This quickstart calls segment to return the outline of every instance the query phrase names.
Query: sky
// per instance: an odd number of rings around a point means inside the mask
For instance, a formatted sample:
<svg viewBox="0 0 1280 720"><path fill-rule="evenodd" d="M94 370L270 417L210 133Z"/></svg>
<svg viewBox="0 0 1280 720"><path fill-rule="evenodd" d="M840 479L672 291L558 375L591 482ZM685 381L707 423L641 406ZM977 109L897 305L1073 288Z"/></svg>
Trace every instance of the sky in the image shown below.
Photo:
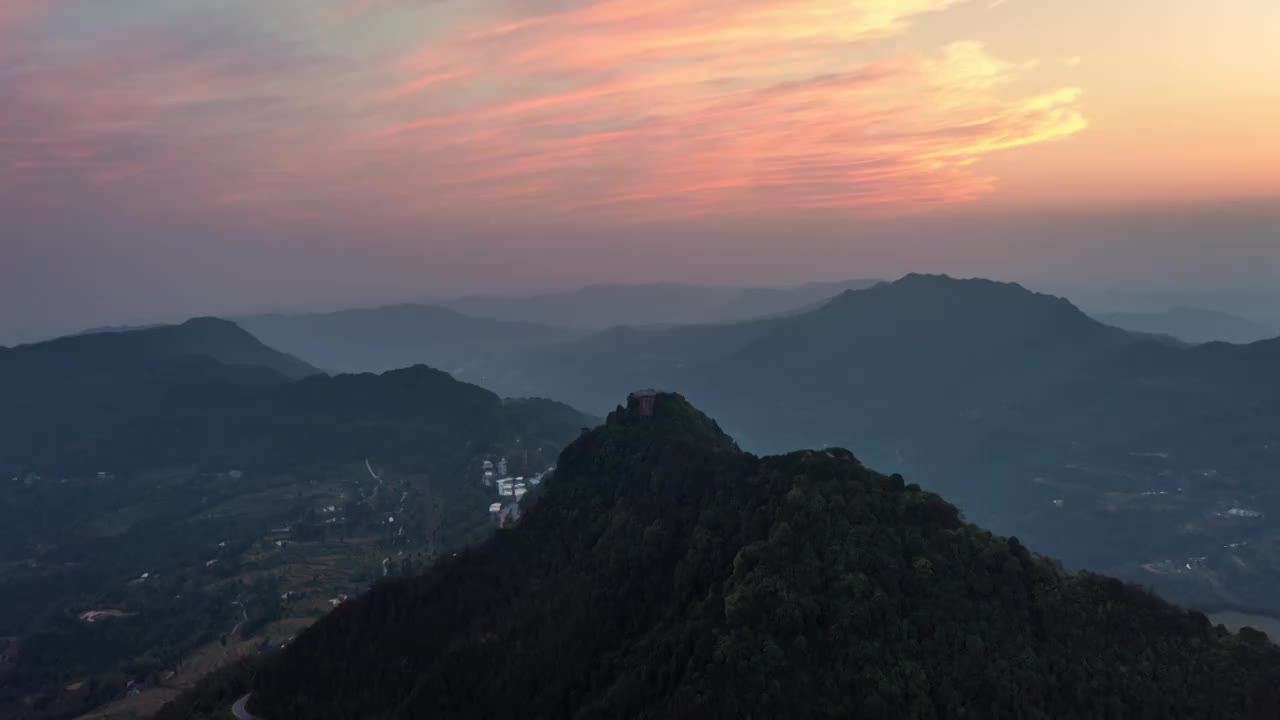
<svg viewBox="0 0 1280 720"><path fill-rule="evenodd" d="M0 3L0 333L168 319L192 314L335 307L461 292L509 292L606 282L684 281L723 284L775 284L932 271L1020 280L1030 285L1251 291L1280 284L1280 6L1272 0L361 0L5 0Z"/></svg>

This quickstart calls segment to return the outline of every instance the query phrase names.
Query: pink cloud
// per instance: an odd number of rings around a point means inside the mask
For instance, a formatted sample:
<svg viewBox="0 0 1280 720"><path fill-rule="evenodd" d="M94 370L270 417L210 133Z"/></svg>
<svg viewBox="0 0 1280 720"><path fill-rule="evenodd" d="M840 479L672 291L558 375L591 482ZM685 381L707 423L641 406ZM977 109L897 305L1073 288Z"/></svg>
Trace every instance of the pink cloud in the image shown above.
<svg viewBox="0 0 1280 720"><path fill-rule="evenodd" d="M960 4L963 0L583 0L549 11L536 2L493 1L460 18L442 3L353 0L314 13L404 11L399 20L452 18L419 46L378 44L378 23L360 25L335 48L341 25L306 23L309 3L289 3L280 25L297 36L259 36L235 26L138 24L84 32L75 44L38 34L46 3L24 0L0 9L0 38L29 37L0 86L10 106L0 118L0 190L40 206L91 203L137 214L215 210L286 219L322 215L408 224L434 217L497 213L646 220L833 209L865 213L902 212L971 200L993 191L995 181L974 170L974 162L991 152L1063 137L1084 128L1077 90L1054 88L1024 96L1008 89L1028 67L998 60L976 43L956 43L925 54L886 49L881 40L908 32L916 18ZM256 27L254 3L244 4L245 28Z"/></svg>
<svg viewBox="0 0 1280 720"><path fill-rule="evenodd" d="M389 147L450 172L431 179L430 191L453 205L470 199L571 212L603 212L655 217L797 209L895 206L900 210L973 199L991 191L995 183L970 166L988 152L1064 137L1085 127L1076 89L1054 90L1028 97L1009 96L1004 88L1025 69L992 57L977 43L955 43L927 56L897 53L876 59L876 40L905 31L916 17L957 4L949 0L863 3L820 0L786 3L609 0L583 4L565 12L468 30L415 52L405 64L408 85L422 77L425 91L407 99L401 112L409 118L389 124L378 137Z"/></svg>

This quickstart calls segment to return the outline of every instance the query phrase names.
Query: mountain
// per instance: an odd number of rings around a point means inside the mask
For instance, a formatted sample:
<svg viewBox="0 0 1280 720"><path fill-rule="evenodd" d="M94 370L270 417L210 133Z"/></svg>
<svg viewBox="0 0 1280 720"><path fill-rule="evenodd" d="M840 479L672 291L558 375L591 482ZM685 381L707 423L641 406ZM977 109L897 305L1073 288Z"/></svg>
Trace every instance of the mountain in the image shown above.
<svg viewBox="0 0 1280 720"><path fill-rule="evenodd" d="M486 378L487 384L506 394L517 395L537 394L565 399L598 412L607 412L610 402L629 387L649 386L670 387L679 386L695 368L707 367L773 332L791 320L782 316L748 321L720 324L685 325L666 328L618 326L577 339L535 348L490 369Z"/></svg>
<svg viewBox="0 0 1280 720"><path fill-rule="evenodd" d="M110 702L110 717L142 717L219 664L283 641L329 608L331 599L361 592L377 577L410 573L494 532L493 502L513 504L482 481L482 462L506 459L511 474L532 475L546 471L558 451L596 420L549 400L509 400L421 365L379 375L311 375L294 381L271 367L223 364L211 355L187 355L204 349L230 360L272 359L277 369L307 368L273 351L230 352L224 340L251 337L228 322L196 321L180 328L93 336L6 351L0 359L0 387L21 394L21 404L6 405L0 440L0 704L6 717L36 720L71 718ZM196 342L180 341L192 328L201 329Z"/></svg>
<svg viewBox="0 0 1280 720"><path fill-rule="evenodd" d="M262 367L291 380L316 374L318 370L302 361L269 347L234 323L204 316L178 325L151 326L144 328L89 332L11 348L0 348L0 380L13 386L45 383L47 378L56 376L59 381L70 379L58 374L74 368L77 374L93 374L128 371L141 367L151 367L165 360L188 357L204 357L225 365Z"/></svg>
<svg viewBox="0 0 1280 720"><path fill-rule="evenodd" d="M600 411L629 386L657 384L687 388L692 396L735 424L739 413L769 427L787 407L818 414L832 413L832 401L845 393L857 393L859 405L900 404L909 389L927 381L933 390L949 393L982 394L978 384L1007 385L1013 373L1035 376L1078 357L1138 341L1133 335L1095 322L1059 298L1031 293L1016 285L933 276L910 275L898 281L840 295L820 307L798 314L737 323L657 328L620 328L526 354L519 358L512 373L501 380L517 392L534 390ZM779 437L771 432L748 437L751 446L778 449L813 443L811 436ZM750 412L762 396L777 393L784 405L767 413ZM721 402L732 408L728 413L715 407ZM802 424L796 431L812 431Z"/></svg>
<svg viewBox="0 0 1280 720"><path fill-rule="evenodd" d="M70 438L84 438L103 429L125 433L127 428L106 428L107 422L147 414L152 403L173 404L166 396L191 392L196 388L226 385L236 390L282 383L320 373L313 366L266 346L235 324L214 318L197 318L181 324L126 331L84 334L0 350L0 396L5 397L7 413L0 417L0 467L55 462ZM206 401L193 396L192 402Z"/></svg>
<svg viewBox="0 0 1280 720"><path fill-rule="evenodd" d="M975 521L1022 538L1076 566L1102 570L1153 586L1185 603L1280 611L1280 578L1268 569L1280 563L1279 541L1267 519L1280 512L1280 493L1272 480L1280 447L1280 340L1241 346L1220 343L1186 346L1104 325L1064 300L1007 283L911 275L864 290L847 292L810 312L736 324L616 330L528 353L512 368L491 377L502 393L550 395L595 412L605 412L612 397L641 386L680 388L753 451L781 451L795 447L856 446L872 464L911 475L959 504Z"/></svg>
<svg viewBox="0 0 1280 720"><path fill-rule="evenodd" d="M447 306L468 314L512 321L532 322L590 330L601 330L620 325L637 326L728 322L790 313L811 308L847 290L870 287L879 281L858 279L839 282L813 283L784 288L716 287L675 284L595 285L575 290L514 297L478 295L443 301Z"/></svg>
<svg viewBox="0 0 1280 720"><path fill-rule="evenodd" d="M1200 308L1182 306L1164 312L1142 313L1108 313L1097 316L1102 322L1131 331L1167 335L1189 343L1197 344L1217 341L1244 344L1279 336L1280 330L1243 318L1226 313Z"/></svg>
<svg viewBox="0 0 1280 720"><path fill-rule="evenodd" d="M1105 288L1056 285L1053 292L1069 298L1078 306L1096 318L1122 310L1128 313L1163 314L1174 308L1202 308L1249 320L1274 329L1280 329L1280 290L1273 288L1260 288L1231 290L1218 287L1211 289L1198 289L1191 287L1164 290L1129 288Z"/></svg>
<svg viewBox="0 0 1280 720"><path fill-rule="evenodd" d="M383 307L301 315L264 315L240 318L235 321L268 343L330 370L344 372L380 372L424 363L471 377L482 377L484 368L497 360L531 347L572 338L580 333L559 327L525 322L515 322L468 316L446 308L427 305L396 305Z"/></svg>
<svg viewBox="0 0 1280 720"><path fill-rule="evenodd" d="M203 404L207 399L191 394L199 389L227 386L236 392L243 388L268 386L318 374L318 370L302 361L268 347L233 323L213 318L196 318L181 324L126 331L83 334L11 348L0 348L0 396L5 398L6 412L0 416L0 468L57 463L70 438L86 439L104 429L123 434L128 428L110 427L110 423L149 414L152 404L174 406L169 394L186 394L192 403Z"/></svg>
<svg viewBox="0 0 1280 720"><path fill-rule="evenodd" d="M232 670L166 708L158 718L220 717L246 692L248 711L263 717L602 718L813 717L940 718L963 717L1274 717L1280 708L1280 650L1254 630L1235 635L1198 614L1172 607L1139 587L1088 573L1069 573L1030 552L1016 539L998 537L963 521L955 507L897 476L879 475L840 448L760 458L740 451L717 425L674 394L658 394L649 414L638 397L565 450L539 504L513 529L418 578L384 582L362 597L342 605L274 657Z"/></svg>

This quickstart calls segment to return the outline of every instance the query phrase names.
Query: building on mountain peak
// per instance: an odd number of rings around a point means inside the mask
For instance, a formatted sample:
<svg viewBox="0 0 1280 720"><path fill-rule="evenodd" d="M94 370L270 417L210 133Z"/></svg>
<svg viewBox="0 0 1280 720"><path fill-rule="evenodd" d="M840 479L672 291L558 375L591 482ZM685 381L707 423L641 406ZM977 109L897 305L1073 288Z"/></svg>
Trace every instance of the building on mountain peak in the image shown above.
<svg viewBox="0 0 1280 720"><path fill-rule="evenodd" d="M657 391L652 389L643 389L631 393L628 398L630 406L635 409L638 414L643 417L651 417L654 412L654 407L657 395Z"/></svg>

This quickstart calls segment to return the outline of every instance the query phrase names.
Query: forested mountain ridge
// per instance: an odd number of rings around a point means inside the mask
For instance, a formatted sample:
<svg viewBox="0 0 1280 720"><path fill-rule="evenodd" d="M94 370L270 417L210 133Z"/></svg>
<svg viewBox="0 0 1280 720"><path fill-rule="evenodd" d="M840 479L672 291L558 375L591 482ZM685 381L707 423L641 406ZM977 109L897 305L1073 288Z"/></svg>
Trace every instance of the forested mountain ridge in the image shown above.
<svg viewBox="0 0 1280 720"><path fill-rule="evenodd" d="M507 399L423 365L378 375L311 375L295 381L270 367L226 364L199 352L200 343L156 342L153 330L93 339L94 352L84 352L80 342L5 351L19 356L54 358L59 362L0 364L13 371L0 379L16 400L0 419L0 665L0 715L27 720L72 719L105 702L142 702L153 691L166 699L217 664L284 640L330 607L330 599L360 592L377 576L412 571L492 532L495 489L482 483L481 462L507 458L514 476L544 471L560 449L596 420L552 400ZM261 344L230 323L210 321L213 330ZM146 717L145 706L111 710L111 717Z"/></svg>
<svg viewBox="0 0 1280 720"><path fill-rule="evenodd" d="M1069 573L1027 551L1017 540L1000 538L964 522L956 509L934 494L865 468L849 451L834 449L760 458L740 451L717 425L674 394L659 394L651 416L635 398L565 450L539 504L516 528L418 578L390 581L334 611L278 655L219 678L167 708L160 718L217 717L243 692L252 692L248 709L263 717L601 718L808 717L940 718L1273 717L1280 709L1280 650L1255 631L1235 636L1134 586L1088 573Z"/></svg>
<svg viewBox="0 0 1280 720"><path fill-rule="evenodd" d="M75 462L70 456L92 454L94 449L78 445L107 431L121 434L129 429L117 425L126 420L155 414L162 407L178 408L182 399L188 402L187 412L197 412L207 402L230 402L239 394L319 374L316 367L266 346L235 324L214 318L195 318L182 324L77 335L11 348L0 348L0 397L4 398L5 412L0 415L0 472L39 469Z"/></svg>
<svg viewBox="0 0 1280 720"><path fill-rule="evenodd" d="M117 371L154 363L165 358L190 357L206 357L226 365L254 366L267 368L289 379L295 379L319 373L315 367L265 345L252 335L232 322L210 317L200 317L179 324L85 333L9 348L0 347L0 379L8 386L40 381L39 373L49 374L74 370L78 373Z"/></svg>

